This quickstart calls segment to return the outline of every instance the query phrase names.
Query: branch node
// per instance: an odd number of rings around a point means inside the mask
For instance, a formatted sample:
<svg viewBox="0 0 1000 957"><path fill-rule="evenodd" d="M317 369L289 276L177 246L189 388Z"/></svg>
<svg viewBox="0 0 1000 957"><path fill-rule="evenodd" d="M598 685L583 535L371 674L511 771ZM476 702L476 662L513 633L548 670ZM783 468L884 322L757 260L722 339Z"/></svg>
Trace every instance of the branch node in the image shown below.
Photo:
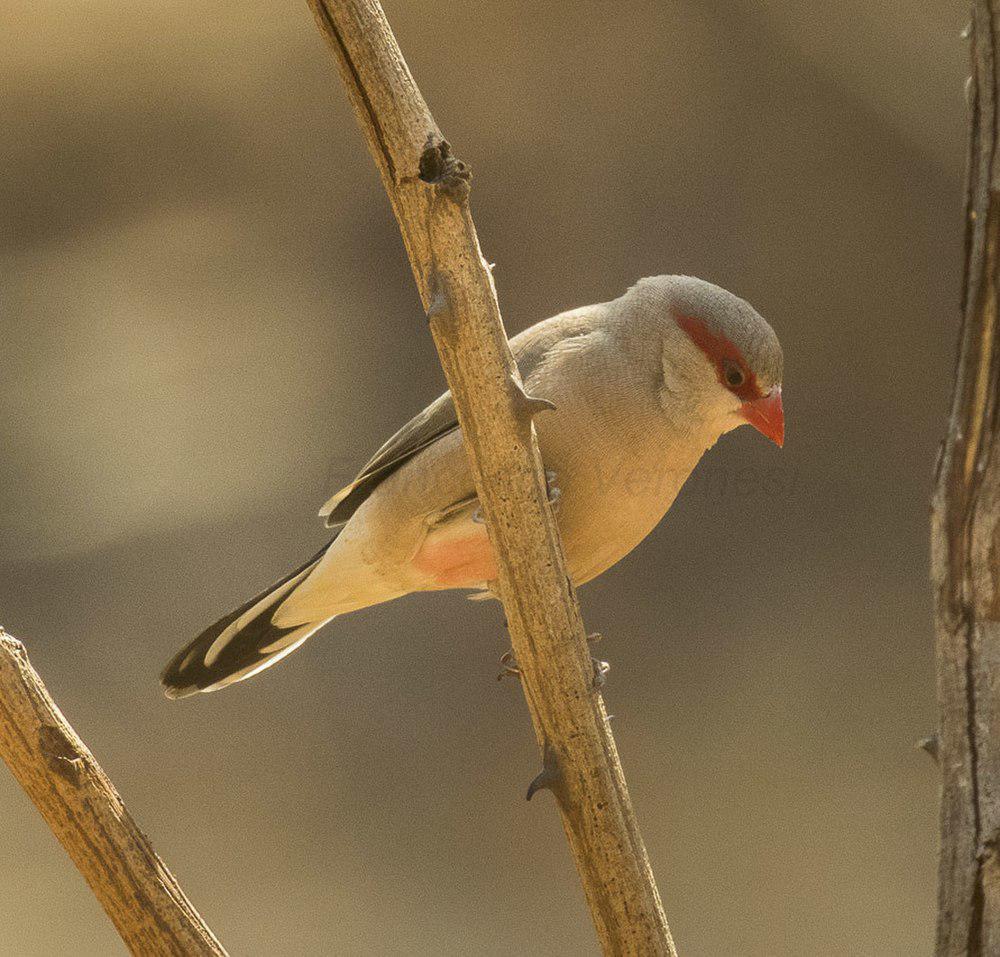
<svg viewBox="0 0 1000 957"><path fill-rule="evenodd" d="M450 145L446 140L437 138L436 134L430 133L420 157L418 175L420 180L436 187L439 192L458 204L466 202L470 193L472 173L467 165L452 154Z"/></svg>
<svg viewBox="0 0 1000 957"><path fill-rule="evenodd" d="M527 791L526 800L530 802L535 793L541 790L549 790L558 798L557 789L561 781L561 775L555 751L547 741L543 750L543 768L530 784Z"/></svg>
<svg viewBox="0 0 1000 957"><path fill-rule="evenodd" d="M74 786L78 786L82 775L84 762L78 750L58 727L48 724L42 724L38 731L39 748L44 756L49 769Z"/></svg>

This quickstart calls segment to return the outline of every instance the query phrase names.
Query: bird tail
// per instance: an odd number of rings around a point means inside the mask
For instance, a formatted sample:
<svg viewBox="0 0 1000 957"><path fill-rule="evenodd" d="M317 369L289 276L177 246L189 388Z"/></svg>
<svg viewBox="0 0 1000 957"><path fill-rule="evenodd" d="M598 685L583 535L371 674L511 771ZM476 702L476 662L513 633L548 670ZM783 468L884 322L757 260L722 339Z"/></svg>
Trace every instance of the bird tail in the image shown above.
<svg viewBox="0 0 1000 957"><path fill-rule="evenodd" d="M283 628L273 624L273 616L282 603L317 565L328 547L329 543L310 560L259 594L206 629L176 655L162 671L161 680L166 696L172 699L186 697L195 693L213 691L255 675L286 657L330 619L324 619Z"/></svg>

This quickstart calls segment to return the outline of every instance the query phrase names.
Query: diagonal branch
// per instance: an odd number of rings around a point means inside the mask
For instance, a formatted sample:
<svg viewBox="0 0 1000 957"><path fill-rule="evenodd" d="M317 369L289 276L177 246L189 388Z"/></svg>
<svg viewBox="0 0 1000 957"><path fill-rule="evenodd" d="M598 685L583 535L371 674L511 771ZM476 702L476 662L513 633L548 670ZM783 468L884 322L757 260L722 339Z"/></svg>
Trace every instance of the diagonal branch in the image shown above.
<svg viewBox="0 0 1000 957"><path fill-rule="evenodd" d="M177 883L128 812L107 776L57 707L28 660L22 643L0 631L0 755L86 880L132 953L144 957L225 957L225 951L182 892Z"/></svg>
<svg viewBox="0 0 1000 957"><path fill-rule="evenodd" d="M602 947L609 954L675 955L673 946L600 696L595 690L590 655L576 600L565 570L559 539L546 498L543 475L531 420L541 409L524 395L503 327L489 266L483 260L468 203L470 171L453 156L417 88L377 0L310 0L319 28L333 48L345 84L396 215L438 353L455 402L467 452L498 565L499 586L531 716L546 768L535 783L554 792Z"/></svg>

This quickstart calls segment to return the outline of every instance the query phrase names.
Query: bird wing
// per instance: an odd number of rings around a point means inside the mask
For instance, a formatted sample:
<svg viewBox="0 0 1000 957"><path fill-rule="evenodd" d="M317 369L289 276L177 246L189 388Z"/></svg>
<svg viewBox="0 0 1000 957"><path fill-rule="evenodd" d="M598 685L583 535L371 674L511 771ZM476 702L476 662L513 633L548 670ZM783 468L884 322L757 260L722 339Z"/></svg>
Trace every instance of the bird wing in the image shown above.
<svg viewBox="0 0 1000 957"><path fill-rule="evenodd" d="M380 483L421 451L459 427L453 401L449 390L412 419L383 445L362 469L354 480L329 499L319 513L329 527L346 523ZM593 327L593 314L587 309L565 313L539 323L514 337L509 343L523 379L527 380L542 363L551 347L569 338L588 333Z"/></svg>
<svg viewBox="0 0 1000 957"><path fill-rule="evenodd" d="M354 480L328 500L319 513L328 527L345 523L381 482L419 452L458 427L457 419L451 395L448 391L408 422L382 446L362 469Z"/></svg>

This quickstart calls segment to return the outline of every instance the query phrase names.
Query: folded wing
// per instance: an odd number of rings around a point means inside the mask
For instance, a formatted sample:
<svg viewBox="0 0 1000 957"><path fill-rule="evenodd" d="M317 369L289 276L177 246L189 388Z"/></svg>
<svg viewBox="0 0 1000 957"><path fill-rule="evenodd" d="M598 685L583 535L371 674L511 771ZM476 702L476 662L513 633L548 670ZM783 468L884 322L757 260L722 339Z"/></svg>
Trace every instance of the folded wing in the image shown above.
<svg viewBox="0 0 1000 957"><path fill-rule="evenodd" d="M346 523L380 483L421 451L442 437L458 428L458 422L450 392L446 392L404 426L380 448L352 482L329 499L319 513L329 527ZM542 322L513 337L510 344L523 379L527 380L540 365L551 348L567 338L584 335L593 328L593 317L590 308L565 313Z"/></svg>

